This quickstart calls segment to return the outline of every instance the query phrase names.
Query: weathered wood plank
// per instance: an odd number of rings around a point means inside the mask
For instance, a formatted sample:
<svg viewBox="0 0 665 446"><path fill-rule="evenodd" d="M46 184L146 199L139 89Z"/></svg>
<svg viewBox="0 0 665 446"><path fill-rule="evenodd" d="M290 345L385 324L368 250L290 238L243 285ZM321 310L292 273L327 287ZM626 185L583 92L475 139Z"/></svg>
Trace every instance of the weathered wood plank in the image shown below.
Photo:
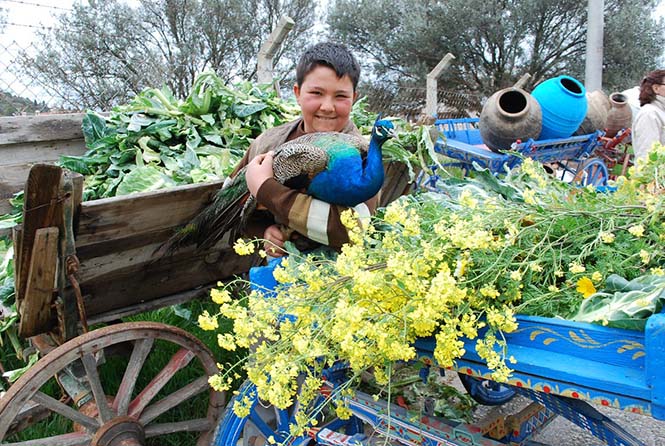
<svg viewBox="0 0 665 446"><path fill-rule="evenodd" d="M77 113L73 114L46 114L31 116L5 117L0 118L0 137L6 144L18 142L29 142L59 140L78 139L82 138L82 133L81 126L84 115L83 113Z"/></svg>
<svg viewBox="0 0 665 446"><path fill-rule="evenodd" d="M15 193L24 189L28 174L32 166L37 163L50 164L56 163L62 155L81 155L86 151L83 139L70 141L55 141L19 144L5 146L0 141L0 214L5 214L11 211L9 200Z"/></svg>
<svg viewBox="0 0 665 446"><path fill-rule="evenodd" d="M23 339L43 332L43 328L51 322L51 306L55 284L56 268L58 261L58 241L59 229L55 227L36 229L33 245L25 291L25 295L21 304L21 317L19 323L19 334Z"/></svg>
<svg viewBox="0 0 665 446"><path fill-rule="evenodd" d="M62 227L62 210L61 197L59 196L63 170L56 166L41 164L37 164L31 170L26 185L26 189L24 201L24 216L20 256L20 264L18 268L19 273L16 292L19 312L24 298L29 268L32 257L32 250L36 231L42 227Z"/></svg>
<svg viewBox="0 0 665 446"><path fill-rule="evenodd" d="M220 250L219 248L199 253L193 250L157 260L137 263L123 262L118 268L110 262L103 267L94 266L95 259L82 259L80 273L80 285L84 298L87 317L93 318L97 314L109 312L200 287L247 271L252 264L253 258L238 256L230 247ZM156 244L143 248L152 252L160 245Z"/></svg>
<svg viewBox="0 0 665 446"><path fill-rule="evenodd" d="M81 175L66 171L63 176L61 191L63 197L62 206L62 222L60 242L60 248L58 288L60 298L59 303L62 316L60 323L61 332L65 341L78 336L78 322L82 323L83 329L87 331L86 317L82 303L77 295L77 291L73 288L77 283L77 275L79 264L76 254L74 227L74 222L77 218L76 214L79 209L83 183Z"/></svg>
<svg viewBox="0 0 665 446"><path fill-rule="evenodd" d="M221 182L203 184L188 185L170 189L86 202L82 203L80 217L76 240L77 250L81 250L87 246L112 240L131 239L134 235L174 229L187 222L209 202L221 186Z"/></svg>
<svg viewBox="0 0 665 446"><path fill-rule="evenodd" d="M5 142L0 142L0 166L18 166L26 164L33 164L41 162L45 163L49 163L58 161L61 155L81 155L86 151L85 142L82 138L68 140L60 140L56 139L36 142L20 142L13 144L8 144Z"/></svg>
<svg viewBox="0 0 665 446"><path fill-rule="evenodd" d="M100 313L87 318L90 325L112 322L131 316L170 306L177 305L196 299L207 297L211 289L216 286L217 281L202 286L202 287L161 297L150 301L138 303L104 313Z"/></svg>

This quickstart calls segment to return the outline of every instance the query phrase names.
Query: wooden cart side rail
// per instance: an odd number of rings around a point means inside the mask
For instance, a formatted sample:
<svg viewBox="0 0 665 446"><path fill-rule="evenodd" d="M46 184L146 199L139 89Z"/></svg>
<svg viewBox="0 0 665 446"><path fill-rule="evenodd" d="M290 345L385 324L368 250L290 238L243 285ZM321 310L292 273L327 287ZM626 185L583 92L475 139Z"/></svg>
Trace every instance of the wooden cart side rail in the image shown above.
<svg viewBox="0 0 665 446"><path fill-rule="evenodd" d="M151 301L197 289L248 270L252 260L235 254L227 240L222 240L213 248L203 251L197 251L194 246L186 247L170 255L157 255L158 250L174 232L185 225L212 200L222 182L180 186L165 190L116 197L81 203L76 234L76 250L80 265L77 275L84 300L87 316L94 320L96 316L103 314L124 313L127 308L151 306Z"/></svg>
<svg viewBox="0 0 665 446"><path fill-rule="evenodd" d="M55 328L74 328L79 316L93 318L101 313L111 318L115 312L125 312L128 307L144 308L161 299L205 287L249 269L252 259L236 255L226 240L207 251L197 251L194 246L186 247L170 255L155 255L159 248L176 230L187 223L212 200L221 183L182 186L166 190L80 203L80 191L68 192L61 187L69 183L69 175L56 165L40 164L31 169L26 186L24 221L18 242L21 251L17 254L17 284L19 308L24 334L32 336ZM30 271L42 266L34 261L45 257L40 243L35 249L35 236L41 228L59 227L58 283L65 286L49 288L52 279L34 276L33 293L28 281ZM83 305L77 310L79 296ZM62 205L71 201L71 209ZM76 336L68 330L66 336Z"/></svg>
<svg viewBox="0 0 665 446"><path fill-rule="evenodd" d="M12 210L8 200L17 192L23 190L31 166L36 163L55 163L61 155L79 155L85 153L85 146L81 126L84 113L76 114L41 115L33 116L5 117L0 118L0 214L4 214Z"/></svg>
<svg viewBox="0 0 665 446"><path fill-rule="evenodd" d="M219 181L211 183L187 185L174 188L97 200L81 203L76 239L77 250L83 258L88 249L99 249L99 245L125 243L135 237L168 231L160 237L164 241L174 230L190 221L206 204L210 203L223 182Z"/></svg>
<svg viewBox="0 0 665 446"><path fill-rule="evenodd" d="M94 262L108 259L87 259L81 263L81 273L87 277L81 280L80 286L83 294L87 317L92 319L101 314L107 314L117 312L121 313L127 308L139 305L149 305L150 302L181 293L202 288L241 273L248 271L251 265L252 257L242 257L237 255L232 248L219 245L214 249L199 253L191 249L185 252L179 252L172 256L153 261L141 261L140 257L146 257L160 245L156 244L142 248L146 255L133 258L125 257L126 261L106 264L106 271L91 272L90 268L95 268Z"/></svg>

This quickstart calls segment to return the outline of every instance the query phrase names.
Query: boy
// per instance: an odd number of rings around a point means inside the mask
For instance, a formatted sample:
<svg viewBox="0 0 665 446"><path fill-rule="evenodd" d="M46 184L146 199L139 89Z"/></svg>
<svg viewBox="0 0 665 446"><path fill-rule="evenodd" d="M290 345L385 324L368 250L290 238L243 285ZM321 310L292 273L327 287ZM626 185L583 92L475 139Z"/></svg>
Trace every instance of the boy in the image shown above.
<svg viewBox="0 0 665 446"><path fill-rule="evenodd" d="M356 89L361 69L354 57L343 45L327 42L317 44L307 49L301 57L296 68L296 83L294 93L303 115L295 121L267 130L254 141L232 175L247 164L245 175L249 191L265 210L257 212L248 225L246 235L266 239L266 251L275 257L284 255L284 242L297 240L299 249L304 250L323 245L338 248L348 241L347 231L340 221L340 215L347 207L332 205L280 184L273 177L273 157L272 150L283 143L308 133L330 131L359 135L358 129L349 119L352 106L357 96ZM354 208L362 218L374 214L377 204L377 196ZM289 227L287 234L281 230L283 226Z"/></svg>

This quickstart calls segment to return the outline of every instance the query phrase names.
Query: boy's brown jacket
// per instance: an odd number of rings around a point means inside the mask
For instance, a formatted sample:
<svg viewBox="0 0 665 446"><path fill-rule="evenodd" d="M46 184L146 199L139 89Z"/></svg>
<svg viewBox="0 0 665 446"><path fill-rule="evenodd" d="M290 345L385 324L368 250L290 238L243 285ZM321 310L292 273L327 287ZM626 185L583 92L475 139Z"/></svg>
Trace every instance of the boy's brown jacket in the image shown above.
<svg viewBox="0 0 665 446"><path fill-rule="evenodd" d="M298 234L291 237L297 240L297 245L301 250L314 248L323 244L336 249L348 241L348 234L340 219L341 212L348 208L342 206L330 205L298 191L289 188L270 178L262 184L257 193L257 201L266 208L268 212L256 212L256 216L249 221L246 236L262 238L266 228L275 223L283 224ZM274 149L285 142L304 134L301 117L294 121L266 130L254 141L232 174L234 175L256 156ZM378 200L376 196L364 203L353 208L363 217L368 217L375 212ZM360 135L359 130L350 120L341 132L349 134Z"/></svg>

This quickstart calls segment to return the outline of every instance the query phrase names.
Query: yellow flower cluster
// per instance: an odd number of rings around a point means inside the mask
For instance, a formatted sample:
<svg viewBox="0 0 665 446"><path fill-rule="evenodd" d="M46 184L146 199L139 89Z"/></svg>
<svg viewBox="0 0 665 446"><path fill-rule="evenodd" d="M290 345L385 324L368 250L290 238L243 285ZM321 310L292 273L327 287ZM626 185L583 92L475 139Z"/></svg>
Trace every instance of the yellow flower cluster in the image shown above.
<svg viewBox="0 0 665 446"><path fill-rule="evenodd" d="M276 268L273 275L280 284L273 296L255 290L240 299L231 299L230 285L211 291L212 301L219 306L218 314L202 313L198 325L207 330L218 329L218 318L231 319L234 331L218 335L218 345L226 350L251 349L243 368L256 388L258 398L283 409L291 406L296 398L304 408L317 397L322 369L343 360L353 372L349 387L367 370L372 370L378 384L390 383L393 362L416 360L415 340L422 337L434 337L433 357L440 367L453 367L470 344L486 362L495 381L505 381L510 377L512 361L503 334L517 330L515 314L527 305L561 303L579 303L602 287L605 276L615 272L605 265L647 268L665 257L660 238L665 228L655 229L642 204L631 202L619 213L586 188L572 189L552 184L540 166L527 159L510 184L497 188L501 193L492 195L473 184L454 184L442 195L405 196L390 205L369 225L351 211L342 212L341 220L348 230L351 243L344 245L334 257L326 253L293 254ZM236 374L235 368L227 368L209 381L214 388L227 388ZM594 257L594 251L632 244L636 244L624 260L605 254ZM350 415L341 393L331 396L339 417ZM254 243L238 240L233 247L239 254L253 253ZM303 427L314 420L302 414L290 433L302 432ZM616 196L620 199L629 196L630 182L626 180ZM236 408L238 414L247 412L248 399ZM590 200L587 204L575 207L574 199Z"/></svg>

